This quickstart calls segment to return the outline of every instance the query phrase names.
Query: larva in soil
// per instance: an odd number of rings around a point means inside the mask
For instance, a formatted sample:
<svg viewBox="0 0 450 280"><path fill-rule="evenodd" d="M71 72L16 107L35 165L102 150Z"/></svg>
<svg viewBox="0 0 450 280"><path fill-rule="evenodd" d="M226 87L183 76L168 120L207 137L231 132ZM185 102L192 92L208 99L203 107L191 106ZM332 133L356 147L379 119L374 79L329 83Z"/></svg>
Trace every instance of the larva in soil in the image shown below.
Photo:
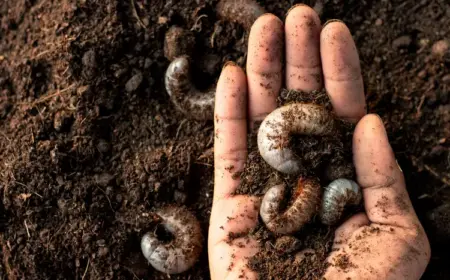
<svg viewBox="0 0 450 280"><path fill-rule="evenodd" d="M326 187L325 187L322 199L322 204L320 213L320 217L323 224L330 225L334 225L339 221L346 206L351 205L357 205L361 202L362 196L361 190L357 183L351 180L342 178L333 181Z"/></svg>
<svg viewBox="0 0 450 280"><path fill-rule="evenodd" d="M169 274L176 274L184 272L191 268L198 259L201 253L202 249L203 238L199 222L193 214L183 207L168 206L155 213L162 219L161 225L169 232L173 235L173 239L168 243L160 240L154 232L149 232L144 235L141 240L141 249L145 257L156 270Z"/></svg>
<svg viewBox="0 0 450 280"><path fill-rule="evenodd" d="M274 233L279 234L290 234L299 231L313 216L317 211L319 207L321 196L321 189L317 180L300 178L293 193L293 202L284 212L280 212L282 204L285 198L286 192L286 187L284 184L271 187L266 193L263 198L260 209L260 215L267 228Z"/></svg>
<svg viewBox="0 0 450 280"><path fill-rule="evenodd" d="M246 30L250 30L251 26L258 17L265 13L265 11L256 1L252 0L222 0L217 4L216 9L218 15L222 18L228 21L236 22L242 25Z"/></svg>
<svg viewBox="0 0 450 280"><path fill-rule="evenodd" d="M301 162L289 145L289 139L292 134L315 135L331 135L335 130L335 122L331 113L325 108L319 105L300 103L293 103L278 108L269 114L264 120L259 128L257 138L258 148L261 155L268 164L280 172L288 174L295 174L299 172L301 168Z"/></svg>
<svg viewBox="0 0 450 280"><path fill-rule="evenodd" d="M166 71L165 78L165 87L173 103L179 111L192 118L198 120L209 120L213 119L215 94L215 86L204 92L197 89L191 81L191 73L189 56L182 56L173 60Z"/></svg>

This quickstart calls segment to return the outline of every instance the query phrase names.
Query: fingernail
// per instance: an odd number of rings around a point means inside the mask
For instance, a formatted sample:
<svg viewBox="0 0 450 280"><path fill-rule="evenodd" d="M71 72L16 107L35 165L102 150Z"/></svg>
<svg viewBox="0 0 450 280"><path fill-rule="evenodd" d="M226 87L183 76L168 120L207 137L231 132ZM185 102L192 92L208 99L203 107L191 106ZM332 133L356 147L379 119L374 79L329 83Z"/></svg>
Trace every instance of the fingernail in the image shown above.
<svg viewBox="0 0 450 280"><path fill-rule="evenodd" d="M376 113L373 113L371 114L377 117L378 117L378 118L383 124L383 120L380 115Z"/></svg>
<svg viewBox="0 0 450 280"><path fill-rule="evenodd" d="M231 67L231 66L235 67L239 67L238 64L233 61L228 61L223 65L222 70L229 66Z"/></svg>
<svg viewBox="0 0 450 280"><path fill-rule="evenodd" d="M274 17L280 21L282 23L283 23L280 18L277 17L279 16L277 16L272 13L267 12L263 14L257 19L264 17L265 16L269 16L269 15Z"/></svg>
<svg viewBox="0 0 450 280"><path fill-rule="evenodd" d="M324 24L322 28L326 28L324 27L331 23L335 22L339 22L345 24L342 20L336 19L331 19L329 20Z"/></svg>
<svg viewBox="0 0 450 280"><path fill-rule="evenodd" d="M311 7L303 3L300 3L296 4L289 9L286 14L286 18L292 10L296 8L301 6L305 6L311 8Z"/></svg>

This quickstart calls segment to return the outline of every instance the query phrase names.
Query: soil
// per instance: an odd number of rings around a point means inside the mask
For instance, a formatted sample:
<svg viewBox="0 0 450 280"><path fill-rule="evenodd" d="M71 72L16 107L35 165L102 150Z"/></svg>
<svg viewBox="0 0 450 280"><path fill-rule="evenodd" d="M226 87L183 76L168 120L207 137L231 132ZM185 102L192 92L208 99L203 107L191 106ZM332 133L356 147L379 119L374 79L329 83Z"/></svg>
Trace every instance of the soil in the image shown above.
<svg viewBox="0 0 450 280"><path fill-rule="evenodd" d="M244 170L240 173L241 183L235 193L263 196L272 186L283 184L288 186L288 198L281 212L292 205L299 195L303 188L303 181L308 180L318 187L324 187L332 181L339 178L355 179L355 174L351 156L351 145L354 126L336 118L335 120L337 129L329 136L305 136L291 135L288 142L298 155L303 155L299 159L301 163L300 171L294 175L288 175L278 172L266 163L259 153L257 145L257 137L258 125L249 136L248 150L249 154ZM302 207L297 217L306 212L313 212L313 216L311 222L306 215L303 220L308 220L307 224L298 231L290 235L281 235L272 233L261 220L251 234L262 244L264 244L261 251L250 260L250 267L254 270L259 272L261 279L321 279L324 272L328 265L326 259L331 250L334 237L334 228L323 226L319 219L315 207L312 203L309 211ZM278 97L278 105L282 106L293 103L317 104L331 110L331 103L325 91L304 92L290 91L283 89ZM279 228L288 222L281 218L274 227ZM284 123L288 124L292 116L286 113ZM346 211L342 218L347 217L352 211ZM313 201L312 197L308 195L308 201Z"/></svg>
<svg viewBox="0 0 450 280"><path fill-rule="evenodd" d="M222 21L215 13L216 0L149 1L145 0L19 0L0 2L0 167L0 279L169 279L169 277L152 269L141 254L139 246L140 237L155 226L154 210L166 204L186 205L198 218L206 237L213 189L213 127L211 121L192 121L177 111L165 91L163 75L170 61L164 56L164 35L171 26L179 26L194 33L195 41L194 60L198 69L193 78L199 89L210 87L217 78L222 64L231 59L243 67L246 59L246 40L248 33L239 23ZM396 1L324 0L322 21L336 17L346 22L353 34L360 53L369 111L377 113L383 118L392 144L405 175L410 196L431 242L433 255L423 279L449 279L450 275L447 247L450 243L450 75L450 54L442 40L450 40L450 9L446 0ZM205 247L199 262L189 271L170 279L209 279ZM260 0L262 7L283 19L289 7L299 1ZM323 240L313 248L327 250L329 235L318 231ZM305 254L307 261L312 260L311 254Z"/></svg>

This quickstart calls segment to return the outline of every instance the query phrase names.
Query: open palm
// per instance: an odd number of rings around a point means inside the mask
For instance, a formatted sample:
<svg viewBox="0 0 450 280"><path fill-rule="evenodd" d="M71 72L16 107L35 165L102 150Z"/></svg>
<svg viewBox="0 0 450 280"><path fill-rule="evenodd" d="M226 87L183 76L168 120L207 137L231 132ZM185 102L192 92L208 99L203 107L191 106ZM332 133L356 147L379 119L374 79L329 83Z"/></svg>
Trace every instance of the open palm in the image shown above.
<svg viewBox="0 0 450 280"><path fill-rule="evenodd" d="M418 279L423 272L430 257L428 240L413 209L404 185L403 175L397 164L380 118L373 115L365 115L365 99L358 54L349 30L342 22L334 21L321 26L319 17L310 7L300 5L292 8L287 17L285 27L278 18L270 14L263 15L254 24L250 33L246 76L241 68L233 64L227 64L223 70L217 86L215 113L215 186L208 241L211 279L256 279L258 274L248 268L248 260L261 248L257 241L248 236L248 232L255 227L258 221L260 198L255 196L233 194L240 183L238 173L243 169L247 155L247 136L248 126L262 119L276 108L276 100L283 81L288 89L308 91L326 88L337 116L358 123L353 140L353 152L358 181L363 189L366 212L352 217L337 229L333 251L328 260L331 265L324 276L328 279L405 279ZM352 265L349 269L342 269L333 263L344 254ZM286 63L283 70L283 53L285 53Z"/></svg>

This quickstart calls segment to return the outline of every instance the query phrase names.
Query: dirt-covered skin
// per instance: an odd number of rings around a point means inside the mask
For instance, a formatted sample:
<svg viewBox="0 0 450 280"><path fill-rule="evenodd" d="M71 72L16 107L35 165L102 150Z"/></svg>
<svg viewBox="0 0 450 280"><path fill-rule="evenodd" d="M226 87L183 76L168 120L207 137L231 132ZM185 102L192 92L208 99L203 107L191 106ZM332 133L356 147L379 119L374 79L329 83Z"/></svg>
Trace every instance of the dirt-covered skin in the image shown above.
<svg viewBox="0 0 450 280"><path fill-rule="evenodd" d="M174 25L193 31L196 41L196 49L193 54L198 72L192 79L203 90L215 82L222 65L229 60L245 65L247 31L239 24L221 20L214 9L218 1L68 0L20 0L0 2L0 205L0 279L167 279L166 275L153 271L140 252L139 240L155 221L151 211L166 203L187 205L200 221L205 235L211 206L212 184L213 129L211 123L187 120L172 104L164 88L164 74L169 62L164 56L164 35ZM434 43L450 37L450 11L446 0L368 1L324 1L322 20L339 17L348 24L356 41L361 59L369 111L381 114L397 157L406 177L408 189L415 208L424 225L433 247L433 255L424 279L446 279L450 277L445 246L449 244L450 164L450 96L450 53L438 54L432 52ZM172 279L208 279L207 258L204 252L193 269ZM260 3L264 9L283 18L293 3L269 0Z"/></svg>

